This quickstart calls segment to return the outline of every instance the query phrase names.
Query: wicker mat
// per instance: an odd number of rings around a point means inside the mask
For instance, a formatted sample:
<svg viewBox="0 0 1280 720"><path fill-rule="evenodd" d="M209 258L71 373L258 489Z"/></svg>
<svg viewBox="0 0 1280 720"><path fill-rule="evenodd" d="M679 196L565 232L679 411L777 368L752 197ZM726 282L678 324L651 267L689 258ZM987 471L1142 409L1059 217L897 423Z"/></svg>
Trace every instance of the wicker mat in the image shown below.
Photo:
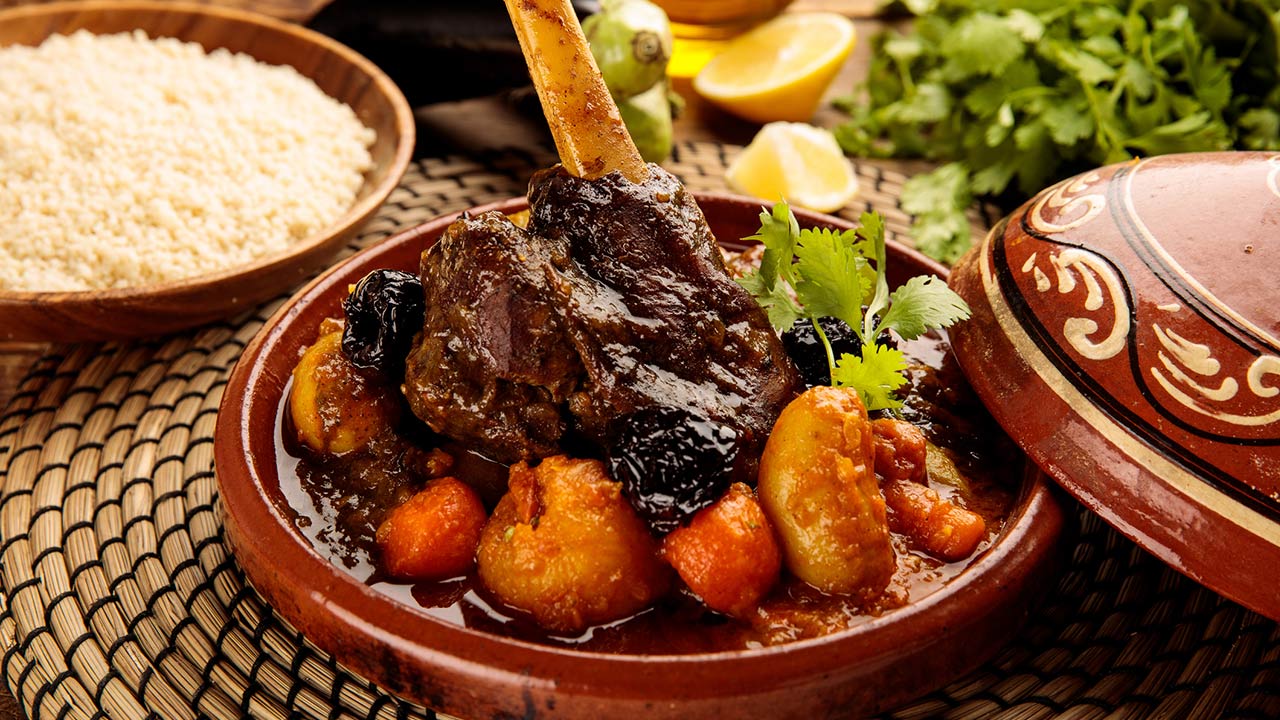
<svg viewBox="0 0 1280 720"><path fill-rule="evenodd" d="M37 361L0 422L0 562L3 566L0 624L4 679L29 716L43 718L262 718L431 717L431 712L385 694L307 642L257 597L223 544L211 456L215 416L223 386L241 350L283 299L242 317L189 334L143 343L62 347ZM1182 578L1081 510L1080 529L1069 567L1021 635L989 663L960 681L892 713L897 718L1280 718L1280 627ZM429 159L416 163L380 214L348 252L438 215L522 193L529 173L551 159L506 153L486 157ZM720 190L728 149L711 143L680 146L672 166L693 189ZM895 203L904 176L867 163L859 168L864 202L886 214L892 232L905 233L907 219Z"/></svg>

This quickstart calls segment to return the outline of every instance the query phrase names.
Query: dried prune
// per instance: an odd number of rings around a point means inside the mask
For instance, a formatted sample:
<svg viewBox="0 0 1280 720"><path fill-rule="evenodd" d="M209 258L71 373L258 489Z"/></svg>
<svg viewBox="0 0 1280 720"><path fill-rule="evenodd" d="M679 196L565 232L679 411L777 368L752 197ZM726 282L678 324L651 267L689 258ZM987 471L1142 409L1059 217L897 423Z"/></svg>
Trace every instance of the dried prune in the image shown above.
<svg viewBox="0 0 1280 720"><path fill-rule="evenodd" d="M808 318L802 318L782 335L783 344L800 373L801 378L807 387L831 384L831 372L825 348L812 323ZM860 355L862 347L861 339L847 323L834 317L822 317L818 321L832 348L833 356L837 361L844 353Z"/></svg>
<svg viewBox="0 0 1280 720"><path fill-rule="evenodd" d="M685 409L667 406L656 406L642 409L621 417L613 423L607 459L611 477L622 483L624 493L637 512L656 534L670 532L699 510L714 503L731 483L738 452L738 433L732 428Z"/></svg>
<svg viewBox="0 0 1280 720"><path fill-rule="evenodd" d="M405 358L411 346L413 337L423 326L425 311L424 289L417 275L393 270L375 270L362 278L344 302L346 320L342 340L342 349L352 364L361 369L378 371L397 381L403 375Z"/></svg>
<svg viewBox="0 0 1280 720"><path fill-rule="evenodd" d="M825 349L810 319L802 318L782 334L783 345L797 368L806 387L831 384L831 374ZM838 362L843 354L861 355L863 343L860 337L846 322L833 317L827 316L819 318L819 323L831 346L833 359ZM876 344L883 347L896 347L896 341L888 331L883 331L877 339Z"/></svg>

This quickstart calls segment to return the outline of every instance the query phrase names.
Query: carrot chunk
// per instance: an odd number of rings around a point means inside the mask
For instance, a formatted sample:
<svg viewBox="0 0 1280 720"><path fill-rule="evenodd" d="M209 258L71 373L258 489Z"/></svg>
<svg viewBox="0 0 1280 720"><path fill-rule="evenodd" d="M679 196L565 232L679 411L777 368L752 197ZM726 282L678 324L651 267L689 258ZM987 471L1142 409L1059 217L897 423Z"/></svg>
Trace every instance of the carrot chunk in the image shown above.
<svg viewBox="0 0 1280 720"><path fill-rule="evenodd" d="M920 548L930 555L946 561L961 560L971 555L985 536L986 526L982 517L943 498L934 490L924 485L907 481L893 480L884 482L882 487L886 502L890 527L912 539Z"/></svg>
<svg viewBox="0 0 1280 720"><path fill-rule="evenodd" d="M736 482L716 503L698 512L687 525L670 532L663 542L662 555L675 569L691 590L699 596L708 607L735 617L743 617L752 612L778 579L781 568L781 553L771 525L749 487Z"/></svg>
<svg viewBox="0 0 1280 720"><path fill-rule="evenodd" d="M922 431L911 423L895 419L882 418L872 421L873 441L875 456L875 473L885 480L910 480L916 482L923 482L925 478L927 447L927 442Z"/></svg>
<svg viewBox="0 0 1280 720"><path fill-rule="evenodd" d="M887 508L889 525L893 531L908 536L917 547L932 556L947 561L964 559L974 552L985 536L986 526L982 517L946 499L927 485L928 444L921 430L913 425L901 420L883 418L873 421L876 472L879 477Z"/></svg>
<svg viewBox="0 0 1280 720"><path fill-rule="evenodd" d="M392 577L408 580L442 580L464 574L473 566L476 551L487 516L479 497L470 486L451 476L435 480L391 512L377 530L376 541L381 553L381 567Z"/></svg>

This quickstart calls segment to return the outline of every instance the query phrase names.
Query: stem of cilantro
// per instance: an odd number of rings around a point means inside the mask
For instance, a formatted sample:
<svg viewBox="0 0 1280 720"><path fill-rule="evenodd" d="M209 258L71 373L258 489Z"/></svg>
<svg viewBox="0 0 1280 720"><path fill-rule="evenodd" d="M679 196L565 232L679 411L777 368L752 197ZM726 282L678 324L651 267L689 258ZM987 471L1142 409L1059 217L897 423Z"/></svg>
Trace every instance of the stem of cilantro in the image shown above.
<svg viewBox="0 0 1280 720"><path fill-rule="evenodd" d="M909 62L905 63L895 57L893 61L896 67L899 77L904 89L904 95L911 96L915 95L915 84L911 72Z"/></svg>
<svg viewBox="0 0 1280 720"><path fill-rule="evenodd" d="M829 366L829 372L831 376L831 384L836 386L835 373L836 363L832 347L826 335L816 317L810 317L810 320L818 336L821 340L825 350Z"/></svg>
<svg viewBox="0 0 1280 720"><path fill-rule="evenodd" d="M1118 148L1123 150L1123 145L1121 141L1112 130L1093 88L1086 83L1081 82L1082 93L1085 97L1095 123L1098 145L1108 153Z"/></svg>
<svg viewBox="0 0 1280 720"><path fill-rule="evenodd" d="M871 301L865 311L862 327L858 328L864 348L875 341L879 328L876 322L888 306L889 293L886 270L887 252L884 237L881 235L873 239L874 245L876 277L876 290Z"/></svg>

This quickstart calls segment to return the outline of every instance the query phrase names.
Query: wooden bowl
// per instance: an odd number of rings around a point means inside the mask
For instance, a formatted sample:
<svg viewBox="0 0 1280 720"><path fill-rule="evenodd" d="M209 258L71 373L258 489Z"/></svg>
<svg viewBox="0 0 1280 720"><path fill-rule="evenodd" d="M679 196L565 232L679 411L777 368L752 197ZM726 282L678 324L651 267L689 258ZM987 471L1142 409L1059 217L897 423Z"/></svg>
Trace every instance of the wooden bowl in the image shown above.
<svg viewBox="0 0 1280 720"><path fill-rule="evenodd" d="M277 470L277 425L283 392L302 349L314 341L320 320L338 315L349 284L376 268L417 269L419 256L458 215L451 215L403 233L340 264L308 286L276 314L245 351L226 388L216 427L215 457L227 539L253 585L282 616L343 663L398 694L460 717L681 718L851 716L883 710L940 685L978 665L1014 634L1034 598L1050 587L1064 515L1049 483L1020 455L1008 473L1023 483L1000 539L948 585L918 601L842 633L763 649L686 655L614 655L533 644L449 624L370 588L320 554L294 525L295 511L284 496ZM699 193L699 201L713 230L722 238L745 237L758 229L759 201ZM888 250L899 278L928 271L945 276L944 268L899 245ZM800 224L850 228L847 221L798 211ZM522 199L488 207L509 213L528 207Z"/></svg>
<svg viewBox="0 0 1280 720"><path fill-rule="evenodd" d="M0 290L0 339L73 342L159 335L225 317L263 301L304 280L321 267L374 214L404 175L414 146L415 128L411 108L395 84L373 64L339 43L304 28L243 11L181 2L102 1L54 3L0 11L0 45L37 45L51 35L85 29L100 35L142 29L152 37L162 36L200 43L207 50L221 48L244 53L269 64L291 65L330 96L349 105L364 124L377 132L371 151L373 163L353 205L328 227L296 243L290 249L237 267L174 282L121 289L75 292L20 292Z"/></svg>
<svg viewBox="0 0 1280 720"><path fill-rule="evenodd" d="M957 264L950 281L974 310L974 319L951 334L959 360L978 394L1013 439L1072 494L1137 543L1188 576L1272 619L1280 620L1280 312L1280 288L1274 275L1280 263L1280 155L1237 152L1161 156L1093 170L1047 189L996 226L985 240Z"/></svg>

